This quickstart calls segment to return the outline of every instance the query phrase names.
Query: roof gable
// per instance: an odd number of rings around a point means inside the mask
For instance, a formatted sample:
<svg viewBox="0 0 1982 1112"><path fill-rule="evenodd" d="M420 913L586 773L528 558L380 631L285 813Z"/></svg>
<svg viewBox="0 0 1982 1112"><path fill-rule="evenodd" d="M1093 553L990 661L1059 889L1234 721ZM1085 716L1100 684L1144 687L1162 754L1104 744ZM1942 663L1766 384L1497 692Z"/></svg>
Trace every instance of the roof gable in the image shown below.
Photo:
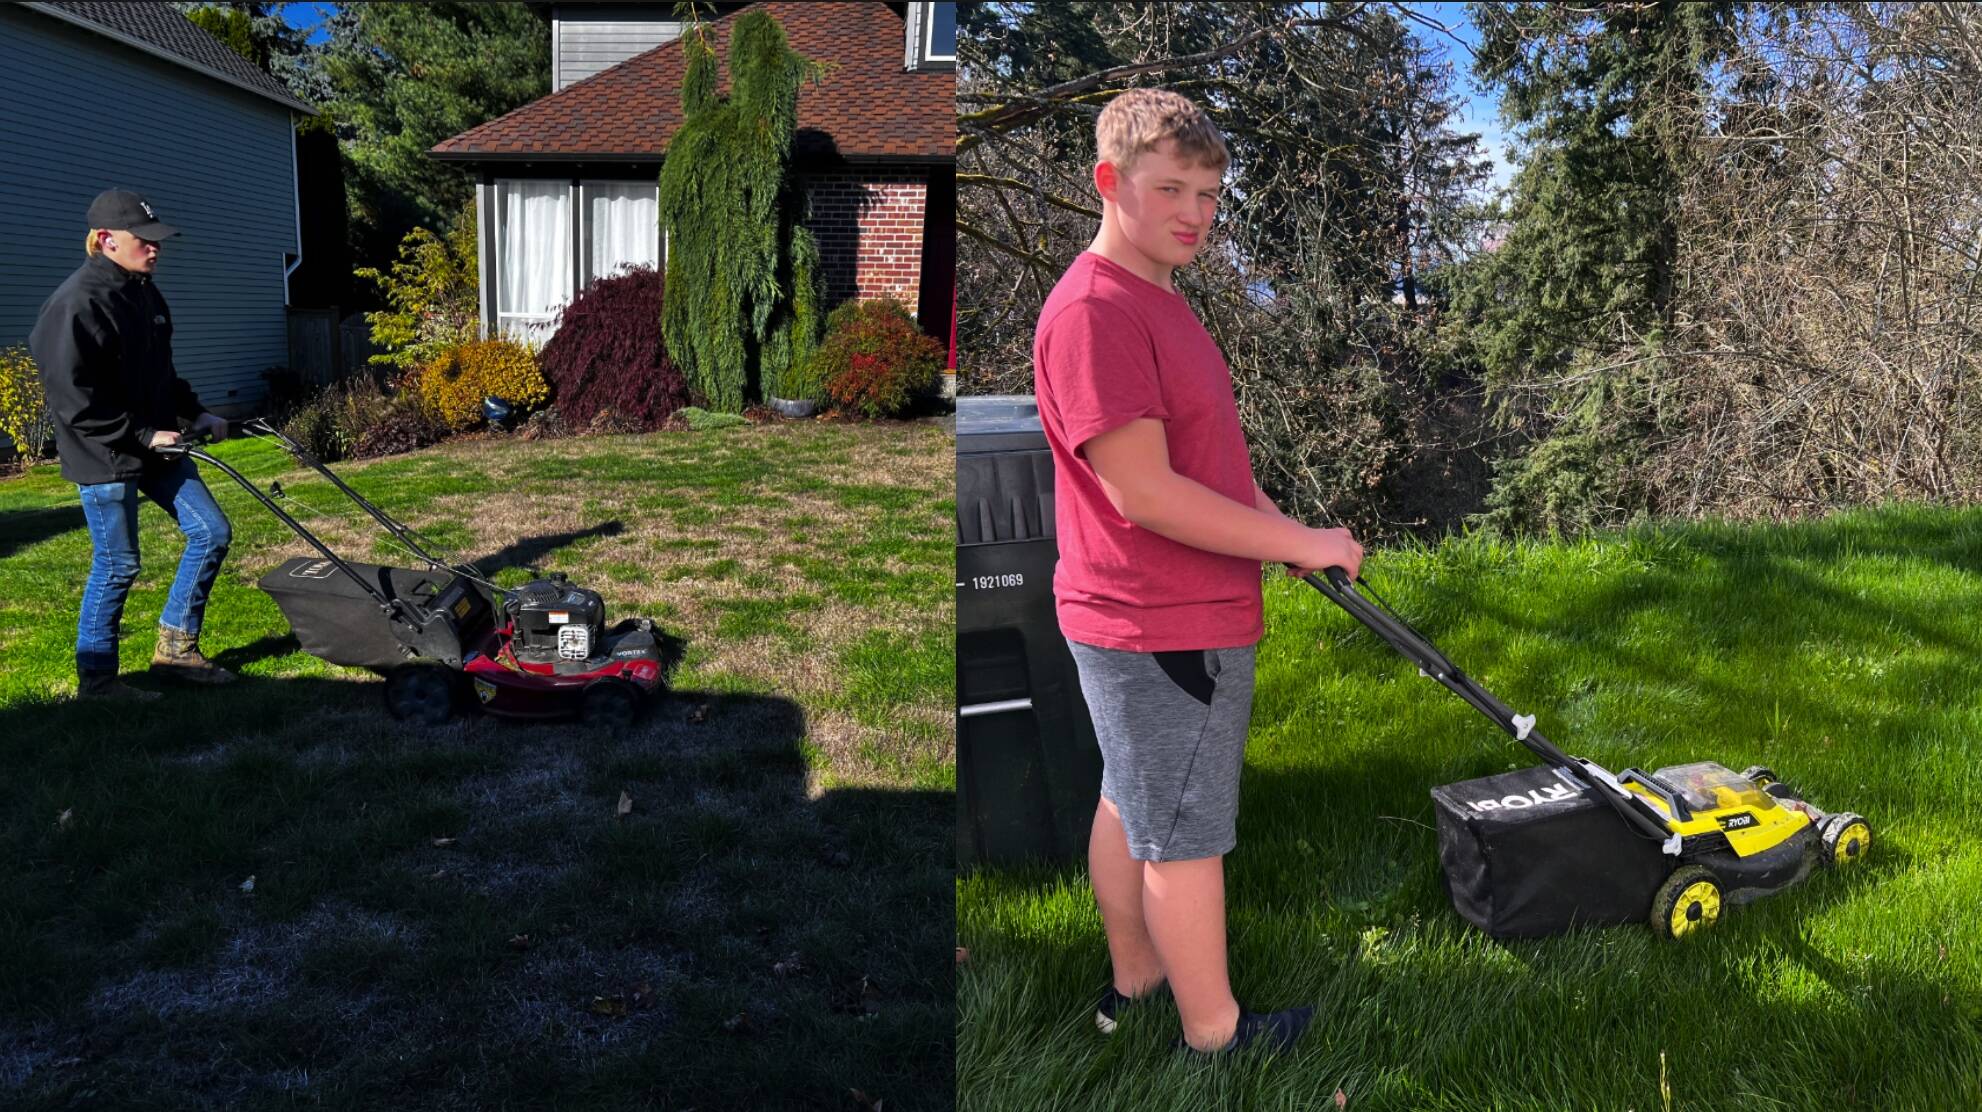
<svg viewBox="0 0 1982 1112"><path fill-rule="evenodd" d="M317 109L296 97L279 81L208 34L168 3L58 2L32 2L24 6L82 28L128 44L159 57L305 113L316 114Z"/></svg>
<svg viewBox="0 0 1982 1112"><path fill-rule="evenodd" d="M800 89L795 157L835 153L848 159L946 161L954 158L954 72L907 72L903 66L903 17L888 4L863 0L816 3L769 0L743 10L765 10L783 25L792 48L804 57L828 64L829 72L816 84L808 82ZM520 159L658 161L683 120L679 93L686 65L683 43L676 39L436 145L430 152L438 158L457 160L516 160ZM706 24L719 62L719 90L728 92L727 55L730 29L738 12Z"/></svg>

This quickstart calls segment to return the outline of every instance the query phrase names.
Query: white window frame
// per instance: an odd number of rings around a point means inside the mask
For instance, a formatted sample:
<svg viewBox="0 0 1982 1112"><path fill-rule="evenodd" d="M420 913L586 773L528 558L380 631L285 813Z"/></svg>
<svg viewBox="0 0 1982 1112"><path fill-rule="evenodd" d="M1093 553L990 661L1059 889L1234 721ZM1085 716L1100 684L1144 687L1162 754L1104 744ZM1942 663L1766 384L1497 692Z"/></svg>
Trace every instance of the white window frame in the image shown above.
<svg viewBox="0 0 1982 1112"><path fill-rule="evenodd" d="M938 2L925 2L920 5L922 12L919 48L922 62L955 62L956 58L954 45L949 54L936 54L933 50L934 13ZM952 3L952 22L954 35L955 20L954 5Z"/></svg>

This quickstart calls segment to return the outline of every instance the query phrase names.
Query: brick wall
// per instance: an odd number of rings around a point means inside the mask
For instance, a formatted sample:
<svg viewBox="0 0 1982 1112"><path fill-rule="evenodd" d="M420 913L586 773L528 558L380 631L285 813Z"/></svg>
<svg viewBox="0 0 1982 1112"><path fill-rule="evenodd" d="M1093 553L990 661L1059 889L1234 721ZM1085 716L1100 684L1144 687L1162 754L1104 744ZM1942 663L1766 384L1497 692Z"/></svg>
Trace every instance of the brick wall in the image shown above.
<svg viewBox="0 0 1982 1112"><path fill-rule="evenodd" d="M850 298L870 299L886 296L898 297L913 314L918 306L925 201L927 195L926 170L856 170L851 172L810 174L804 178L810 203L809 226L819 241L828 305Z"/></svg>

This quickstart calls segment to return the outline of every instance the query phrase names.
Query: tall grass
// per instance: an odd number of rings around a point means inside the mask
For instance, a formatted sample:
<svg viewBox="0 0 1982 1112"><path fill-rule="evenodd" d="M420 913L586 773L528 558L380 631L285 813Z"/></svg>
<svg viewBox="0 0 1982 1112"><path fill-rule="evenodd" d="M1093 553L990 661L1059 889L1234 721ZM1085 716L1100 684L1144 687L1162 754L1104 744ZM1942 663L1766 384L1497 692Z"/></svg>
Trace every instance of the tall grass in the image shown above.
<svg viewBox="0 0 1982 1112"><path fill-rule="evenodd" d="M1476 537L1372 556L1365 577L1459 664L1568 751L1613 767L1713 760L1732 767L1768 764L1820 806L1865 814L1880 839L1871 861L1738 909L1707 937L1679 946L1635 926L1501 944L1462 924L1440 886L1429 788L1534 763L1523 750L1305 585L1281 579L1270 585L1236 851L1226 862L1235 993L1250 1007L1318 1006L1315 1028L1289 1056L1197 1065L1169 1052L1178 1025L1172 1005L1138 1007L1110 1040L1089 1019L1108 964L1092 894L1080 865L969 873L959 880L959 1103L972 1108L1332 1107L1338 1090L1350 1108L1929 1109L1982 1107L1982 900L1982 776L1976 739L1982 718L1982 513L1894 506L1790 526L1660 526L1578 541L1517 543Z"/></svg>

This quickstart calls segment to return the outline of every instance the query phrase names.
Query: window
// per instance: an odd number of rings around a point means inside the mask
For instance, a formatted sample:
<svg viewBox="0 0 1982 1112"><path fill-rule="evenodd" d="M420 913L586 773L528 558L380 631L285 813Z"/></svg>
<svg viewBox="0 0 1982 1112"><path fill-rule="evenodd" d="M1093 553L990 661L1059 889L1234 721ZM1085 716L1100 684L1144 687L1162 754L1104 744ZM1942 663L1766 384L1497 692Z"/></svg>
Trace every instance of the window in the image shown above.
<svg viewBox="0 0 1982 1112"><path fill-rule="evenodd" d="M493 185L491 228L487 231L492 263L493 331L539 346L554 334L560 312L581 291L597 280L632 266L661 267L665 252L658 226L658 187L651 179L635 181L548 179L499 179Z"/></svg>
<svg viewBox="0 0 1982 1112"><path fill-rule="evenodd" d="M495 239L497 261L496 304L497 330L528 343L541 344L553 333L558 314L572 296L572 187L567 180L497 180L497 227Z"/></svg>
<svg viewBox="0 0 1982 1112"><path fill-rule="evenodd" d="M651 181L637 182L583 182L586 228L584 286L629 266L660 267L657 184Z"/></svg>
<svg viewBox="0 0 1982 1112"><path fill-rule="evenodd" d="M922 56L924 61L947 61L954 62L956 54L955 4L951 2L924 3Z"/></svg>

